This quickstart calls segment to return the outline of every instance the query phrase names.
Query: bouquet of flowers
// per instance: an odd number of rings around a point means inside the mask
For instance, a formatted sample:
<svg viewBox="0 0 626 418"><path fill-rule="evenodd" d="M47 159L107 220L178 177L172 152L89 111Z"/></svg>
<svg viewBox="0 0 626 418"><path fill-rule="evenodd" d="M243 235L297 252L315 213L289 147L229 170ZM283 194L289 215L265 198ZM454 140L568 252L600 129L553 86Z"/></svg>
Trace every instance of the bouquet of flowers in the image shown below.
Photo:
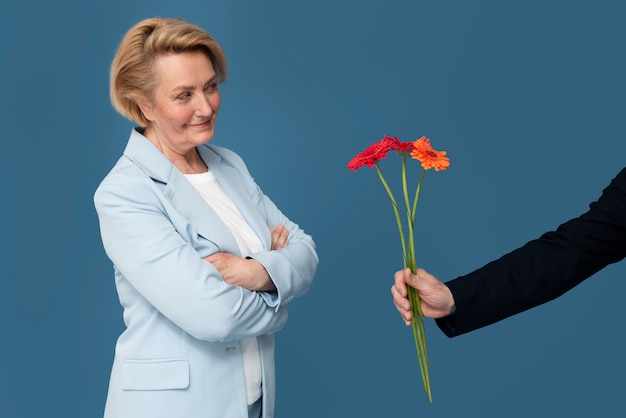
<svg viewBox="0 0 626 418"><path fill-rule="evenodd" d="M445 152L432 149L429 138L422 137L412 142L401 142L395 137L385 137L358 154L348 163L349 170L355 171L364 166L375 167L381 181L392 203L400 235L404 264L404 268L410 268L414 274L416 270L414 227L416 210L426 171L433 167L437 171L448 169L450 161ZM421 374L425 389L432 404L432 396L429 375L429 367L426 346L424 323L419 297L416 290L409 286L408 295L412 310L412 327ZM401 176L407 224L406 229L402 222L401 210L388 183L383 175L378 163L385 158L390 151L396 151L401 158ZM422 171L413 198L410 199L407 182L407 157L421 161ZM405 229L408 233L408 239L405 233Z"/></svg>

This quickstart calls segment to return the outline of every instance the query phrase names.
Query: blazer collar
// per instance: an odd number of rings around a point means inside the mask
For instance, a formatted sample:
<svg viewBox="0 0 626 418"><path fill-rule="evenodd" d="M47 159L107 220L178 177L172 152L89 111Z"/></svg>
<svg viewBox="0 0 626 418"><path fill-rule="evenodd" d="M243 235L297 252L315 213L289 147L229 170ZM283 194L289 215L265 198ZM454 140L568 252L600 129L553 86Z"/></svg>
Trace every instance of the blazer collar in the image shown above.
<svg viewBox="0 0 626 418"><path fill-rule="evenodd" d="M158 150L154 144L143 135L141 128L134 128L131 133L129 140L123 154L140 167L153 179L163 183L168 183L173 171L175 170L173 163L162 153Z"/></svg>

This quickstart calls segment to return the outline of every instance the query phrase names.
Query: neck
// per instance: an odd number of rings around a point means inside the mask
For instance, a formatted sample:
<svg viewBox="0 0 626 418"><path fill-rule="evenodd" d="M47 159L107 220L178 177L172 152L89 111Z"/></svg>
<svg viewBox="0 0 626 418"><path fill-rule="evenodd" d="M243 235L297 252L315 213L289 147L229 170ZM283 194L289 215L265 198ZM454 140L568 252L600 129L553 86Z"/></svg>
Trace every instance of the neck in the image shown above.
<svg viewBox="0 0 626 418"><path fill-rule="evenodd" d="M180 171L184 174L198 174L207 172L208 168L204 162L199 155L197 150L195 147L191 150L183 155L178 154L168 155L168 153L162 151L170 160L176 167Z"/></svg>
<svg viewBox="0 0 626 418"><path fill-rule="evenodd" d="M148 139L173 163L176 168L184 174L200 174L208 171L208 167L201 158L195 146L189 150L179 150L168 147L167 144L160 140L153 130L146 128L144 135Z"/></svg>

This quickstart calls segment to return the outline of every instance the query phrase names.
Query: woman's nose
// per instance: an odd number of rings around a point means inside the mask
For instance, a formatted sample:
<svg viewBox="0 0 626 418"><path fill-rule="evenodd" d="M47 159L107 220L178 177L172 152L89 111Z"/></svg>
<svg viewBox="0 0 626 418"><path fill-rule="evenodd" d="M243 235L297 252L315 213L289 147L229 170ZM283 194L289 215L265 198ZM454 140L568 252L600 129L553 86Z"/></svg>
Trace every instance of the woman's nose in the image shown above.
<svg viewBox="0 0 626 418"><path fill-rule="evenodd" d="M211 103L209 96L204 94L201 94L197 96L198 98L198 102L196 108L197 108L197 112L203 115L204 116L212 116L214 110Z"/></svg>

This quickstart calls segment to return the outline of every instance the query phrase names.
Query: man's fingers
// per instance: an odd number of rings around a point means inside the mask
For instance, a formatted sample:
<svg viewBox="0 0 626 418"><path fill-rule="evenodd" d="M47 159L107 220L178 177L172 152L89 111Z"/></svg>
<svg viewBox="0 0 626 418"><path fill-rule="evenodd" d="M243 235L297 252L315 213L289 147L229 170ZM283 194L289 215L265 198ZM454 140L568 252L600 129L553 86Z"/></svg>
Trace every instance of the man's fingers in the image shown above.
<svg viewBox="0 0 626 418"><path fill-rule="evenodd" d="M400 293L395 285L394 284L391 288L391 292L393 297L394 303L399 310L401 309L407 311L411 310L410 309L410 304L407 298Z"/></svg>
<svg viewBox="0 0 626 418"><path fill-rule="evenodd" d="M410 278L410 272L409 268L404 270L401 270L395 273L394 278L396 288L399 294L403 297L407 297L407 287L406 289L407 282L407 278Z"/></svg>

